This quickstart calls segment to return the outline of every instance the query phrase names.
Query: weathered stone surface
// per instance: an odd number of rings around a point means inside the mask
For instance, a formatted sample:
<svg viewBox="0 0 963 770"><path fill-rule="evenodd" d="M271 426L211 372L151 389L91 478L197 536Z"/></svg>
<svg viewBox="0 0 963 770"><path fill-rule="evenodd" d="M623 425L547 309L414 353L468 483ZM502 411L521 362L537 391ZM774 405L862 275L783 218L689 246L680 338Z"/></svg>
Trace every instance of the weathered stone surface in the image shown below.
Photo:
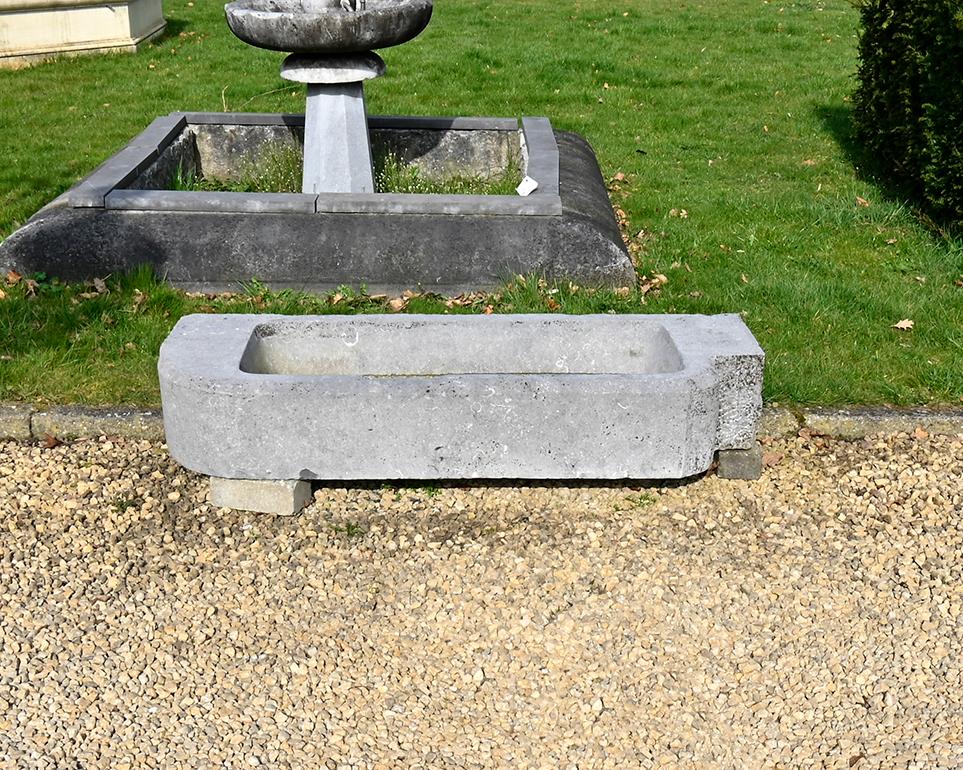
<svg viewBox="0 0 963 770"><path fill-rule="evenodd" d="M162 346L158 365L168 444L174 458L189 468L215 477L268 479L597 478L679 478L707 470L716 449L745 444L760 415L763 352L738 316L326 316L314 317L194 315L182 319Z"/></svg>
<svg viewBox="0 0 963 770"><path fill-rule="evenodd" d="M310 54L333 54L364 51L398 45L414 38L428 25L432 12L432 0L365 0L357 10L343 10L340 0L237 0L224 6L228 24L235 35L251 45L272 50Z"/></svg>
<svg viewBox="0 0 963 770"><path fill-rule="evenodd" d="M931 433L947 434L952 435L963 432L963 409L937 409L917 408L897 409L886 407L853 407L849 408L807 408L802 411L805 426L815 431L840 438L854 439L877 433L910 433L919 428Z"/></svg>
<svg viewBox="0 0 963 770"><path fill-rule="evenodd" d="M148 264L175 285L189 290L226 291L255 277L273 288L323 291L364 284L373 291L416 289L449 292L494 288L520 273L589 285L628 286L636 276L620 235L594 154L585 140L573 134L539 131L537 122L526 134L529 162L537 167L558 169L558 189L554 192L551 173L531 196L379 195L321 194L314 214L307 201L265 194L259 199L226 195L114 189L119 171L88 179L106 208L96 207L97 199L70 206L74 190L40 212L0 245L0 268L27 273L41 271L65 280L86 280ZM407 119L396 121L406 131L425 125L452 125L469 133L474 126L486 133L498 130L499 120ZM296 131L290 116L277 115L278 131ZM371 121L383 132L392 119L383 118ZM186 212L192 198L204 204Z"/></svg>
<svg viewBox="0 0 963 770"><path fill-rule="evenodd" d="M762 472L763 458L762 448L758 443L754 443L750 448L742 449L727 449L718 451L718 464L717 473L721 478L736 480L755 480L760 478Z"/></svg>
<svg viewBox="0 0 963 770"><path fill-rule="evenodd" d="M113 0L109 3L55 0L4 0L0 5L0 68L18 68L58 56L136 51L164 34L166 27L161 0Z"/></svg>
<svg viewBox="0 0 963 770"><path fill-rule="evenodd" d="M298 513L312 498L310 482L301 480L264 480L230 479L211 476L209 502L216 507L280 515L292 515Z"/></svg>
<svg viewBox="0 0 963 770"><path fill-rule="evenodd" d="M378 77L385 73L385 64L381 57L369 50L361 53L329 56L315 56L303 54L292 54L286 58L281 67L281 77L286 80L308 84L335 84L360 82Z"/></svg>
<svg viewBox="0 0 963 770"><path fill-rule="evenodd" d="M360 82L340 83L310 83L307 87L302 185L302 193L350 193L373 194L375 190L372 163L372 156L367 127L363 88Z"/></svg>
<svg viewBox="0 0 963 770"><path fill-rule="evenodd" d="M32 417L32 433L34 437L41 438L47 435L64 440L78 437L105 436L121 435L126 437L162 441L164 437L164 429L161 415L155 410L118 408L102 408L79 406L60 406L35 412Z"/></svg>
<svg viewBox="0 0 963 770"><path fill-rule="evenodd" d="M758 430L759 435L774 438L785 438L796 434L801 426L800 420L793 411L784 407L768 406L763 409L760 419Z"/></svg>
<svg viewBox="0 0 963 770"><path fill-rule="evenodd" d="M31 427L31 416L33 409L29 404L9 403L0 403L0 440L28 440L32 438Z"/></svg>

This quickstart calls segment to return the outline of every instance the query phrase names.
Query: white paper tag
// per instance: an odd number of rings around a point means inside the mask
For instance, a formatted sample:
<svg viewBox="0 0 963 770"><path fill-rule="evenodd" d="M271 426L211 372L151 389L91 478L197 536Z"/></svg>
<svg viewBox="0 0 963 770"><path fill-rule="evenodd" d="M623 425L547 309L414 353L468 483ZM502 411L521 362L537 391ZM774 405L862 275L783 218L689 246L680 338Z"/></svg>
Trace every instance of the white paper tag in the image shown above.
<svg viewBox="0 0 963 770"><path fill-rule="evenodd" d="M521 196L527 196L536 190L538 186L538 182L530 177L526 175L516 189L517 194Z"/></svg>

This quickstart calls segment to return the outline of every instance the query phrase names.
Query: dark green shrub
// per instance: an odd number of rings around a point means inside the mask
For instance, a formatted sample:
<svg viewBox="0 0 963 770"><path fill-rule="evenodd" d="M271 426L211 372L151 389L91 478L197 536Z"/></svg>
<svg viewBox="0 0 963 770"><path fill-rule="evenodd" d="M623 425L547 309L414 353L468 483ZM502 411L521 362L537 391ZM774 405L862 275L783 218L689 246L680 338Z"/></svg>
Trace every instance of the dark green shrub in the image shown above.
<svg viewBox="0 0 963 770"><path fill-rule="evenodd" d="M859 46L858 87L854 96L856 134L883 173L903 191L917 200L934 219L955 229L963 228L963 0L864 0L860 3L863 29Z"/></svg>

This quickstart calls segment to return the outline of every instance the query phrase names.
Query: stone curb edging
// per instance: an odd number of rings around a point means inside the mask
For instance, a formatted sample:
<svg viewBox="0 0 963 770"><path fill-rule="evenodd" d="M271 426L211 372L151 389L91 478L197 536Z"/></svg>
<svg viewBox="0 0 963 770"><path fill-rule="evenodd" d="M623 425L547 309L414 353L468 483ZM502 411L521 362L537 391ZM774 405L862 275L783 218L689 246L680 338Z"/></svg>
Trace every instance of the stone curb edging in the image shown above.
<svg viewBox="0 0 963 770"><path fill-rule="evenodd" d="M764 407L759 429L759 437L782 438L794 435L802 428L837 438L850 440L876 433L909 433L919 428L934 434L963 434L963 407L931 408L848 407L844 408L806 408L795 410L778 406ZM119 407L55 406L37 409L28 404L14 403L0 403L0 440L37 441L49 436L62 440L96 437L103 435L163 442L164 434L161 410Z"/></svg>
<svg viewBox="0 0 963 770"><path fill-rule="evenodd" d="M31 440L45 440L48 436L63 440L106 436L141 439L164 442L164 431L161 410L119 407L52 406L37 410L28 404L0 404L0 439Z"/></svg>

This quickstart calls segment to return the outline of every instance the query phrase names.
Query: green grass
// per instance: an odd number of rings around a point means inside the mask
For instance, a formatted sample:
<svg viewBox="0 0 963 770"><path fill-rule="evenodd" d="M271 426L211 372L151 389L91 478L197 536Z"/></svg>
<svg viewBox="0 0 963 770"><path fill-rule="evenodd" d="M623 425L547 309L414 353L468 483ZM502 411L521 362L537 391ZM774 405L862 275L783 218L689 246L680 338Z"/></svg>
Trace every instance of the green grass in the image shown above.
<svg viewBox="0 0 963 770"><path fill-rule="evenodd" d="M410 300L407 311L494 312L740 312L768 352L765 393L769 401L801 403L959 403L963 390L963 286L963 244L936 235L871 179L851 137L849 95L854 87L857 14L847 0L774 3L758 0L679 3L675 0L462 0L438 5L429 28L413 42L384 52L388 74L365 85L371 113L504 116L549 115L556 127L581 132L594 145L617 206L624 211L642 273L668 277L659 294L625 296L516 283L495 297L448 308L436 299ZM277 76L282 55L253 49L232 38L219 3L173 1L164 6L174 34L138 55L60 61L17 72L0 71L0 235L6 234L140 131L157 115L174 110L298 111L304 94ZM180 314L200 309L287 312L386 311L384 301L355 297L337 302L251 292L232 299L190 298L141 275L110 281L111 293L74 301L90 288L41 285L32 299L17 284L0 303L0 398L61 401L158 403L154 370L158 345ZM890 328L903 318L915 321L911 332Z"/></svg>
<svg viewBox="0 0 963 770"><path fill-rule="evenodd" d="M375 156L373 170L376 193L508 195L514 195L521 179L520 170L517 163L510 164L504 173L489 178L478 175L457 175L438 180L425 176L417 166L406 164L391 152ZM283 145L262 153L257 163L241 169L236 180L229 181L200 177L177 170L171 184L172 189L188 191L219 191L273 193L292 193L301 191L303 151L290 145Z"/></svg>

